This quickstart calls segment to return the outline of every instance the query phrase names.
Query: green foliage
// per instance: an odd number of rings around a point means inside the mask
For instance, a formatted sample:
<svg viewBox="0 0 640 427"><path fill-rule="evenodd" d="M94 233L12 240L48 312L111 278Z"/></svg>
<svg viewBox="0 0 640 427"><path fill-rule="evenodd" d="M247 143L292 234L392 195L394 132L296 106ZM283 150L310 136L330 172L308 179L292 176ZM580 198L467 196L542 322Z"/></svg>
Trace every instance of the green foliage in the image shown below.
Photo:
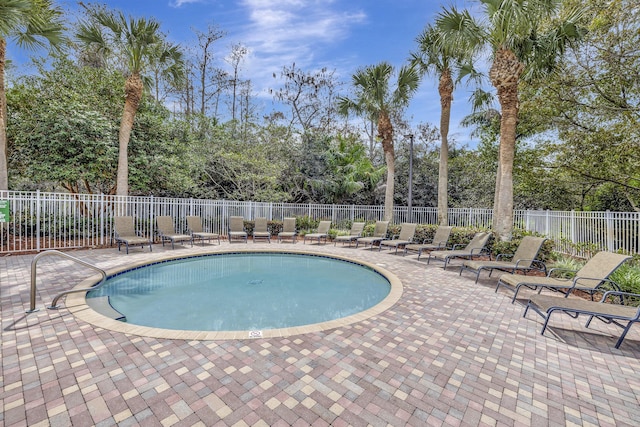
<svg viewBox="0 0 640 427"><path fill-rule="evenodd" d="M580 209L600 209L625 210L640 203L640 166L635 159L640 132L640 117L638 113L640 105L640 35L637 24L640 18L640 11L635 0L604 1L588 0L581 2L589 7L589 14L584 18L590 29L582 44L571 49L560 71L544 81L534 82L521 101L528 115L553 127L558 134L552 138L540 138L539 144L547 153L545 164L555 171L561 171L571 185Z"/></svg>
<svg viewBox="0 0 640 427"><path fill-rule="evenodd" d="M273 145L267 134L247 135L248 140L238 140L235 136L235 127L231 124L222 124L211 128L209 135L194 141L190 148L192 152L192 162L198 182L199 188L197 196L216 199L239 200L250 200L266 202L282 202L290 200L290 196L283 188L282 174L289 170L289 159L286 157L283 144Z"/></svg>
<svg viewBox="0 0 640 427"><path fill-rule="evenodd" d="M575 272L581 268L582 268L586 261L578 259L574 257L560 254L552 253L553 263L549 266L554 269L558 269L558 271L553 273L553 277L562 278L571 278L575 276Z"/></svg>
<svg viewBox="0 0 640 427"><path fill-rule="evenodd" d="M296 216L296 226L299 231L303 233L311 232L317 228L319 223L321 219L315 219L307 215L303 216Z"/></svg>
<svg viewBox="0 0 640 427"><path fill-rule="evenodd" d="M115 184L118 150L118 131L120 119L123 78L121 73L86 67L79 67L64 58L57 58L49 69L38 63L40 74L24 77L8 91L8 111L12 125L9 129L11 171L15 178L26 177L37 183L56 183L71 192L112 193ZM131 192L135 194L188 195L193 187L191 164L187 157L191 139L180 121L170 121L168 110L145 97L140 106L130 144L130 178Z"/></svg>
<svg viewBox="0 0 640 427"><path fill-rule="evenodd" d="M640 265L636 262L632 263L628 262L618 268L609 278L619 285L623 291L640 294Z"/></svg>

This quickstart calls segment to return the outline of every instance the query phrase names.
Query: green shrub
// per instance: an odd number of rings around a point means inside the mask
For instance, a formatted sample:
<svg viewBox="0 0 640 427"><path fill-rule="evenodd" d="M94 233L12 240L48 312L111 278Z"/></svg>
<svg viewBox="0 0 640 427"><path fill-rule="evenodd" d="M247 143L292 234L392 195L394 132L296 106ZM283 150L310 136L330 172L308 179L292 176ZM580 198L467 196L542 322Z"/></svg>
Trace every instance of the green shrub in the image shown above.
<svg viewBox="0 0 640 427"><path fill-rule="evenodd" d="M640 265L634 262L627 262L618 268L610 277L610 279L617 283L623 291L640 294Z"/></svg>
<svg viewBox="0 0 640 427"><path fill-rule="evenodd" d="M568 255L560 254L554 252L551 255L551 259L553 259L553 263L549 267L559 270L553 274L553 277L560 278L571 278L575 276L575 271L579 270L585 263L585 261Z"/></svg>

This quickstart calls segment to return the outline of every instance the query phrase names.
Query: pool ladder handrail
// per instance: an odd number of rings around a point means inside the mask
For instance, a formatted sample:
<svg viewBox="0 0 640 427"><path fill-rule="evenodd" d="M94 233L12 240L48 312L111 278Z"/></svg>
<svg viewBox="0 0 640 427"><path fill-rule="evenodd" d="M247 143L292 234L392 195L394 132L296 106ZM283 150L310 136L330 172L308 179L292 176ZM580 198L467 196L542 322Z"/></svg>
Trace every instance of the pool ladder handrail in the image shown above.
<svg viewBox="0 0 640 427"><path fill-rule="evenodd" d="M97 285L88 288L74 289L62 292L55 296L50 307L46 307L49 309L58 309L57 302L60 298L69 294L74 293L97 289L106 283L107 275L104 270L92 264L57 250L48 250L35 256L31 263L31 276L30 299L30 309L25 312L30 313L38 311L36 308L36 287L37 263L42 257L50 255L56 255L71 260L96 271L100 273L102 277L100 281Z"/></svg>

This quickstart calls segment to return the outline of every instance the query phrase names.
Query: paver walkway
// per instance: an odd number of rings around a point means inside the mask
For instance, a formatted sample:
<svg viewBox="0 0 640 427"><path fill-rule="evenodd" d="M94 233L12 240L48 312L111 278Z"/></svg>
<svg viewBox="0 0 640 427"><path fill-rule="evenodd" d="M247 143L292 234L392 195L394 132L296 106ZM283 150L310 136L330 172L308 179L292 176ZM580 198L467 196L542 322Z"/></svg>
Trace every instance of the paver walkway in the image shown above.
<svg viewBox="0 0 640 427"><path fill-rule="evenodd" d="M0 257L1 360L0 383L0 426L129 426L292 426L404 426L444 425L529 426L637 426L640 421L640 326L634 326L620 349L613 348L621 330L595 320L590 330L583 327L585 319L574 320L565 315L555 316L545 337L540 335L541 319L533 313L522 319L523 305L510 303L510 295L493 292L497 276L489 278L484 273L477 286L470 277L459 277L456 267L443 272L440 263L428 266L414 256L402 257L382 252L329 245L248 243L249 247L291 249L339 254L378 264L400 277L405 289L398 303L386 312L355 324L321 332L279 338L220 341L165 340L128 335L95 327L79 320L63 307L59 311L44 310L55 294L76 284L87 275L87 271L59 258L43 258L38 268L38 313L24 314L29 305L30 263L34 255ZM133 248L128 256L113 248L70 252L75 256L106 269L176 253L189 254L203 248L178 247L173 251L156 244L152 253ZM245 244L225 243L207 250L218 251Z"/></svg>

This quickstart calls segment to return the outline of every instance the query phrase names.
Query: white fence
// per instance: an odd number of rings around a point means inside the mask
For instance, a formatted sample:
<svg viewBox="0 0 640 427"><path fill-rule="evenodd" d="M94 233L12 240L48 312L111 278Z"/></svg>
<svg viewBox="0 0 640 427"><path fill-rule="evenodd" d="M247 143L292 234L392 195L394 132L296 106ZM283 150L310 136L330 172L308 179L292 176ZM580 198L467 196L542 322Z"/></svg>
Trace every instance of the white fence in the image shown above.
<svg viewBox="0 0 640 427"><path fill-rule="evenodd" d="M0 199L9 201L9 222L0 224L0 253L9 253L71 248L97 247L110 245L113 234L113 216L130 215L136 217L139 231L146 236L154 236L154 217L161 215L171 215L176 221L176 230L186 232L185 216L196 215L202 218L205 229L225 235L229 216L239 215L248 220L260 217L276 220L289 216L308 216L314 219L330 219L335 225L347 228L352 220L374 221L383 218L383 206L298 204L247 202L174 198L105 196L101 195L0 191ZM519 210L514 212L514 227L537 232L554 240L558 251L583 256L600 250L638 252L640 229L640 213L555 211L531 211ZM454 226L487 229L491 227L492 209L449 209L449 223ZM437 208L413 207L411 211L411 221L423 224L437 224ZM396 206L394 210L394 223L409 222L407 207Z"/></svg>

